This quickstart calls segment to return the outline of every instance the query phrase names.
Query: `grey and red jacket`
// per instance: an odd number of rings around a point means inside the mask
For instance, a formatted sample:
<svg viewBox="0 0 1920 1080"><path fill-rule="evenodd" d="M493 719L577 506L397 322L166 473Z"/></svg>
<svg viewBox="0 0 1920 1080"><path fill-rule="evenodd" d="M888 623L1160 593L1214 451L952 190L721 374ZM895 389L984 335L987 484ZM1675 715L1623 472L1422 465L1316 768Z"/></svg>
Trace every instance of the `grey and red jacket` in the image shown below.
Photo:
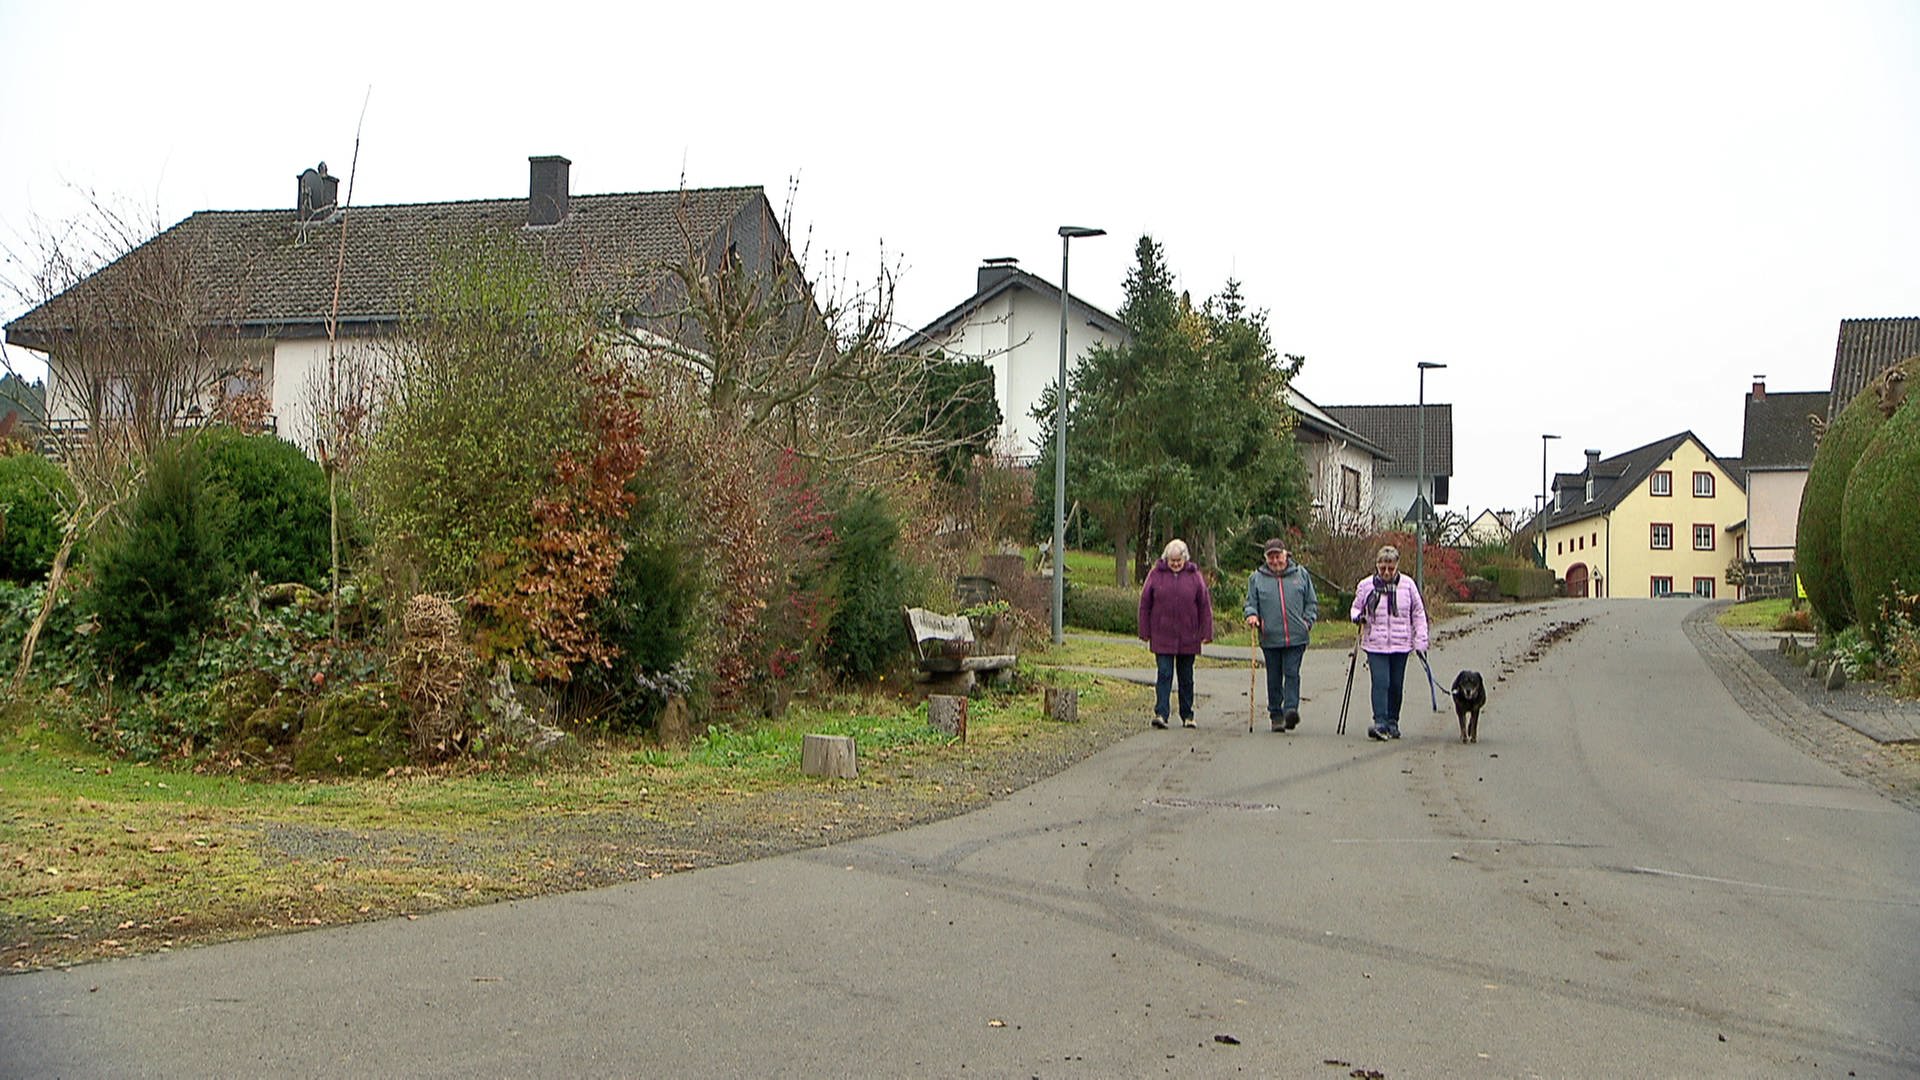
<svg viewBox="0 0 1920 1080"><path fill-rule="evenodd" d="M1308 644L1311 628L1320 616L1317 594L1308 571L1297 562L1289 561L1288 566L1276 576L1265 564L1257 568L1250 576L1243 608L1244 614L1261 619L1260 645L1264 647L1302 646Z"/></svg>
<svg viewBox="0 0 1920 1080"><path fill-rule="evenodd" d="M1214 639L1213 614L1210 592L1204 576L1193 562L1187 561L1179 572L1171 570L1163 557L1150 571L1142 588L1138 614L1139 637L1148 642L1153 653L1159 655L1198 655L1203 644Z"/></svg>

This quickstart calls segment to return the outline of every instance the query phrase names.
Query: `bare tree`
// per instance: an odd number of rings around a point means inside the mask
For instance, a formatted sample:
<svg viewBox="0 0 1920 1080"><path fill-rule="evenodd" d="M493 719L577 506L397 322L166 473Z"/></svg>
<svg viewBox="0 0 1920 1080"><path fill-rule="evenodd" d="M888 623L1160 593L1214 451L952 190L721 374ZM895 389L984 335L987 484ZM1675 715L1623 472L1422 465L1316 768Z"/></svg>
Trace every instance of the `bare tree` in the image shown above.
<svg viewBox="0 0 1920 1080"><path fill-rule="evenodd" d="M883 251L873 283L861 285L830 264L824 292L808 283L805 252L795 255L782 240L790 221L757 230L756 249L743 254L731 229L709 238L693 227L684 198L677 214L683 251L666 269L672 298L655 311L629 312L620 334L627 346L651 362L677 368L697 379L715 421L765 442L843 465L898 455L929 455L969 442L987 443L993 429L956 431L956 422L982 393L991 401L991 383L953 395L929 394L927 371L944 360L893 351L888 342L901 333L892 316L897 269L888 265Z"/></svg>

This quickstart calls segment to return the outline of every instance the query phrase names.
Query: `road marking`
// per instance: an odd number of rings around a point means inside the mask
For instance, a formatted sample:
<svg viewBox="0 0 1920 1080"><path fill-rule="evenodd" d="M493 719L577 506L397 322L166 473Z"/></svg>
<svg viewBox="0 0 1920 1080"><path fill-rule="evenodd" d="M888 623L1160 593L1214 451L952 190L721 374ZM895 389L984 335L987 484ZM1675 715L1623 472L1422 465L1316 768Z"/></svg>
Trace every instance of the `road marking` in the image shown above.
<svg viewBox="0 0 1920 1080"><path fill-rule="evenodd" d="M1771 892L1803 898L1842 901L1901 907L1920 907L1920 900L1897 897L1891 898L1868 897L1821 892L1799 888L1782 886L1639 866L1614 868L1621 872L1725 885Z"/></svg>

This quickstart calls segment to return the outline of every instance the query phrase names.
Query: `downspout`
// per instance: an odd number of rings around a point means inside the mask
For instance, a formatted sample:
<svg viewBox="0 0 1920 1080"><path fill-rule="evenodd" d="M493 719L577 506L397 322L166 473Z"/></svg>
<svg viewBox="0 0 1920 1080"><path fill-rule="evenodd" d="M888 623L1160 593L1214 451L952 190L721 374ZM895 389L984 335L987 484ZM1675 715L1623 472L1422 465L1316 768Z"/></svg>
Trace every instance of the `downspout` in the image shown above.
<svg viewBox="0 0 1920 1080"><path fill-rule="evenodd" d="M1611 569L1611 514L1605 516L1606 526L1606 543L1605 560L1607 567L1606 581L1609 589L1613 580L1613 573Z"/></svg>

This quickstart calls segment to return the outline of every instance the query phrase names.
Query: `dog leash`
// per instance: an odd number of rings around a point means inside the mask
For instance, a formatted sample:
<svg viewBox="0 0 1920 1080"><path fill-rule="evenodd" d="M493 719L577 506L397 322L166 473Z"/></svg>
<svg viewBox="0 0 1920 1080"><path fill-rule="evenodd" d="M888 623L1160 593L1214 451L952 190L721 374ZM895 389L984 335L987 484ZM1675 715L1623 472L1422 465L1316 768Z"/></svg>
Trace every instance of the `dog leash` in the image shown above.
<svg viewBox="0 0 1920 1080"><path fill-rule="evenodd" d="M1433 711L1438 713L1437 695L1438 687L1431 670L1425 650L1420 650L1415 653L1420 659L1425 671L1430 690L1430 697Z"/></svg>

